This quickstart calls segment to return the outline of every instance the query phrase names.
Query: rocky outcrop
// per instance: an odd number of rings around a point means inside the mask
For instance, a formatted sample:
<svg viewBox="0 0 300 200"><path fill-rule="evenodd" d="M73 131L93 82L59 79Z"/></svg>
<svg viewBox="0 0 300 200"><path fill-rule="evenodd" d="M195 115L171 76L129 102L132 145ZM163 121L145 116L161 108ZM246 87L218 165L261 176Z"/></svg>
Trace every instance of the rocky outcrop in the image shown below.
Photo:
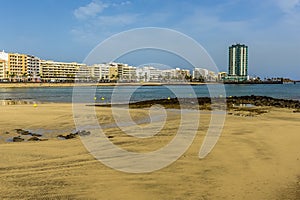
<svg viewBox="0 0 300 200"><path fill-rule="evenodd" d="M294 100L280 99L264 96L256 96L253 95L249 96L242 96L238 97L236 96L228 97L227 100L227 104L229 108L233 106L235 104L251 104L257 106L269 106L281 108L286 108L299 109L300 107L300 101Z"/></svg>
<svg viewBox="0 0 300 200"><path fill-rule="evenodd" d="M91 134L90 131L82 130L83 131L78 130L80 131L76 131L75 133L71 133L66 135L60 135L56 136L59 138L68 139L73 139L77 137L78 136L87 136Z"/></svg>
<svg viewBox="0 0 300 200"><path fill-rule="evenodd" d="M77 131L76 134L78 134L80 136L87 136L91 134L90 131L83 130L81 131Z"/></svg>
<svg viewBox="0 0 300 200"><path fill-rule="evenodd" d="M35 136L32 137L27 140L28 141L41 141L41 139Z"/></svg>
<svg viewBox="0 0 300 200"><path fill-rule="evenodd" d="M180 99L174 98L168 99L150 100L132 103L128 104L130 108L145 108L153 106L151 105L159 104L167 108L179 109L180 108L195 108L198 106L199 109L206 109L211 110L211 103L214 102L214 106L218 107L218 102L221 104L225 102L223 97L210 99L209 97L200 97L196 99L190 98L178 98ZM256 96L252 95L250 96L231 96L226 98L226 102L227 108L231 108L238 104L251 104L255 106L270 106L274 107L283 108L300 109L300 101L296 100L291 100L274 98L266 96ZM126 105L119 104L113 106L119 106L121 107ZM94 105L97 106L104 106L102 105ZM112 106L110 105L104 105L107 106ZM198 105L196 104L198 100Z"/></svg>
<svg viewBox="0 0 300 200"><path fill-rule="evenodd" d="M23 135L31 135L31 132L27 131L28 130L19 129L15 129L18 134Z"/></svg>
<svg viewBox="0 0 300 200"><path fill-rule="evenodd" d="M15 137L13 137L12 141L15 142L23 142L25 140L19 136Z"/></svg>
<svg viewBox="0 0 300 200"><path fill-rule="evenodd" d="M59 138L66 139L72 139L77 137L77 134L73 133L69 133L71 134L64 135L60 135L56 136Z"/></svg>
<svg viewBox="0 0 300 200"><path fill-rule="evenodd" d="M21 134L22 135L26 137L31 136L28 140L27 138L27 141L44 141L49 139L43 138L39 138L43 136L41 135L43 134L33 133L27 130L21 129L15 129L16 131L20 136L16 137L15 138L16 141L20 139L17 138L19 138L23 139L22 141L26 140L25 139L21 138Z"/></svg>
<svg viewBox="0 0 300 200"><path fill-rule="evenodd" d="M34 137L41 137L42 135L43 134L34 133L29 134Z"/></svg>
<svg viewBox="0 0 300 200"><path fill-rule="evenodd" d="M39 137L43 136L41 135L43 134L33 133L31 132L26 130L20 129L15 129L18 134L23 135L29 135Z"/></svg>

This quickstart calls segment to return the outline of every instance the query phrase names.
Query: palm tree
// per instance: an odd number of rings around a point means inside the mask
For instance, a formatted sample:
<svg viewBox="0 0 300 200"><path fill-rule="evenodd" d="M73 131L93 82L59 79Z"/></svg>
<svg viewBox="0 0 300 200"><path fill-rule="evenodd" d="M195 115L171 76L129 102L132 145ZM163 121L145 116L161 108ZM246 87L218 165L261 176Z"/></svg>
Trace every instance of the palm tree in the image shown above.
<svg viewBox="0 0 300 200"><path fill-rule="evenodd" d="M9 78L9 71L6 71L6 78ZM9 79L9 81L10 81L10 80Z"/></svg>
<svg viewBox="0 0 300 200"><path fill-rule="evenodd" d="M9 80L11 83L13 79L14 79L15 75L14 71L13 73L10 73L9 76L10 77Z"/></svg>
<svg viewBox="0 0 300 200"><path fill-rule="evenodd" d="M27 73L26 72L22 74L22 80L23 82L27 82Z"/></svg>

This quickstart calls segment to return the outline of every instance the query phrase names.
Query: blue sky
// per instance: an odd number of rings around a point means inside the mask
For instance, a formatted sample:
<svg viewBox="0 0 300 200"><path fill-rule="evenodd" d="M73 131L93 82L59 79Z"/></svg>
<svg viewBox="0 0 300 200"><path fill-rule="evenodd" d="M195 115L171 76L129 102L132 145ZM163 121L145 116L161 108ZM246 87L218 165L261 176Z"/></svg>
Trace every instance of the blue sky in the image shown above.
<svg viewBox="0 0 300 200"><path fill-rule="evenodd" d="M32 0L20 1L0 0L1 6L0 18L1 22L0 41L0 48L8 52L16 52L32 54L44 59L50 59L60 61L74 61L81 62L95 46L105 39L119 32L134 28L147 27L160 27L173 29L181 32L193 38L207 50L221 71L227 71L228 55L228 46L234 43L246 43L249 47L249 74L263 77L282 76L300 79L300 0L233 0L229 1L213 0L160 1L156 0L125 0L115 1L93 0ZM179 67L183 63L171 59L168 64ZM124 59L131 64L136 65L133 55L129 60Z"/></svg>

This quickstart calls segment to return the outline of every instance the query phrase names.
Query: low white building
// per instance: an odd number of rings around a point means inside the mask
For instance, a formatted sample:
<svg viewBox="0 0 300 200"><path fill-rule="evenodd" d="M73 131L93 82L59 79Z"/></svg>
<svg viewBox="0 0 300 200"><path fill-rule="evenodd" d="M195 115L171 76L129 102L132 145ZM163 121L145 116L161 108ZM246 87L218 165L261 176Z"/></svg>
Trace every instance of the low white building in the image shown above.
<svg viewBox="0 0 300 200"><path fill-rule="evenodd" d="M217 80L217 74L216 76L215 72L207 70L208 69L198 68L194 68L193 72L192 73L192 79L195 80L202 80L204 81L213 82Z"/></svg>
<svg viewBox="0 0 300 200"><path fill-rule="evenodd" d="M0 81L5 81L3 80L8 79L8 74L6 73L10 72L8 70L8 53L6 53L3 51L1 52L0 53Z"/></svg>
<svg viewBox="0 0 300 200"><path fill-rule="evenodd" d="M30 55L27 55L27 76L28 80L33 82L40 81L40 63L41 61L38 57Z"/></svg>
<svg viewBox="0 0 300 200"><path fill-rule="evenodd" d="M192 73L192 78L195 79L199 79L207 77L209 73L207 69L198 68L194 68L193 72Z"/></svg>
<svg viewBox="0 0 300 200"><path fill-rule="evenodd" d="M92 77L98 81L99 82L106 82L110 80L109 74L109 70L110 66L109 64L93 64L95 65L91 66L92 70Z"/></svg>
<svg viewBox="0 0 300 200"><path fill-rule="evenodd" d="M156 68L149 66L144 66L146 67L139 68L138 67L136 71L137 75L137 81L149 82L153 81L154 82L160 82L162 79L162 70L160 70Z"/></svg>
<svg viewBox="0 0 300 200"><path fill-rule="evenodd" d="M8 61L8 53L4 52L4 49L1 53L0 51L0 60L3 60Z"/></svg>

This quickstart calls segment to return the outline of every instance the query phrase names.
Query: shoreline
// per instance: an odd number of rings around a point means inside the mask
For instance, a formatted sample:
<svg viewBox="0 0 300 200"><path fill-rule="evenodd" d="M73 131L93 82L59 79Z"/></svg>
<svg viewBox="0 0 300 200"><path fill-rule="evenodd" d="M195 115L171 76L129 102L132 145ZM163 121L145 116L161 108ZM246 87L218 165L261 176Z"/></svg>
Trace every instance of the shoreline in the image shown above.
<svg viewBox="0 0 300 200"><path fill-rule="evenodd" d="M210 108L212 101L216 104L220 103L221 104L225 104L226 101L226 107L229 108L237 107L240 105L246 107L250 107L254 106L256 107L263 106L267 106L281 108L300 109L300 100L287 99L275 98L268 96L261 96L252 95L248 96L231 96L225 98L227 99L221 98L199 97L197 98L198 104L193 101L197 100L193 98L179 98L161 99L145 100L134 102L129 103L130 108L147 108L153 106L151 105L159 104L167 108L173 108L177 109L180 108L180 103L183 107L192 108L198 105L200 110ZM0 105L4 106L9 105L37 104L50 104L54 103L59 104L59 103L68 104L73 104L73 102L37 102L33 100L19 99L5 99L0 101ZM123 106L128 104L121 104L123 103L118 104L104 103L95 102L94 104L87 103L87 106L105 107L118 106Z"/></svg>

